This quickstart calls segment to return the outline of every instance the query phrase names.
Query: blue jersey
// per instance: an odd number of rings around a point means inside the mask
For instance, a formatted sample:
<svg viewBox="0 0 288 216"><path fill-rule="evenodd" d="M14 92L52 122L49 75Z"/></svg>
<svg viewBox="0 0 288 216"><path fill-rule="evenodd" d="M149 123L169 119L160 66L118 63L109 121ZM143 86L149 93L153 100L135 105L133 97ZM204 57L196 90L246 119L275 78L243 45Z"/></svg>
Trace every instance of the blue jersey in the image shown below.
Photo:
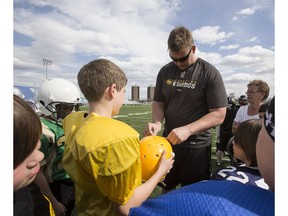
<svg viewBox="0 0 288 216"><path fill-rule="evenodd" d="M140 207L135 208L131 208L129 216L170 216L181 215L190 216L195 215L199 216L210 215L220 216L225 215L254 215L271 216L275 214L275 203L274 205L275 198L274 193L269 190L262 189L262 188L253 186L240 184L232 181L222 181L208 180L185 186L160 196L146 200Z"/></svg>
<svg viewBox="0 0 288 216"><path fill-rule="evenodd" d="M260 170L256 167L238 166L239 167L228 166L230 167L222 168L217 170L211 175L210 179L215 180L227 180L239 182L239 183L252 185L260 187L264 189L269 189L269 187L265 182L259 171Z"/></svg>

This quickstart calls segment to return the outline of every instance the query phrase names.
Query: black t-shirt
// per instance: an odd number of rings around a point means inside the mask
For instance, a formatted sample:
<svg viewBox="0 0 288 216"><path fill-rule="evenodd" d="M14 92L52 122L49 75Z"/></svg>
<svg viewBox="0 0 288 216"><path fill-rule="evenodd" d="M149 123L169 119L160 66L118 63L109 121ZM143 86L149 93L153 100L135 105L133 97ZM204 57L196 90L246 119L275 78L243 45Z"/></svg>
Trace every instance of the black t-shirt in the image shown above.
<svg viewBox="0 0 288 216"><path fill-rule="evenodd" d="M221 108L222 107L227 107L227 99L225 87L220 73L214 66L200 58L198 58L195 63L184 71L182 71L172 62L162 67L158 74L156 84L154 96L154 101L159 102L164 102L164 115L165 121L164 136L168 135L172 129L189 124L199 119L209 113L209 109ZM210 140L211 136L209 130L189 137L184 143L180 144L181 146L192 147L196 147L199 145L210 145Z"/></svg>
<svg viewBox="0 0 288 216"><path fill-rule="evenodd" d="M32 215L39 216L37 215L46 216L55 215L52 207L50 202L44 197L39 187L33 182L31 184L15 192L14 193L14 216L34 216Z"/></svg>
<svg viewBox="0 0 288 216"><path fill-rule="evenodd" d="M29 187L24 187L15 192L14 193L13 203L14 211L14 216L32 216L34 215L33 206L33 200L29 189L27 188Z"/></svg>

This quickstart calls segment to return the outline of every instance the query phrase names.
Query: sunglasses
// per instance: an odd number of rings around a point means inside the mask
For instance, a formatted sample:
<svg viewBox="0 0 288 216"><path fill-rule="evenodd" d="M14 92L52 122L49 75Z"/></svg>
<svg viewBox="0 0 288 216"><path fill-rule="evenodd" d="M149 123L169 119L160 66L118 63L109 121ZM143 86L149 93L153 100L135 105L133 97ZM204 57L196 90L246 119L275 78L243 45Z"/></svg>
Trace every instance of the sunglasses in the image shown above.
<svg viewBox="0 0 288 216"><path fill-rule="evenodd" d="M187 55L183 57L178 59L173 57L169 54L170 58L175 62L179 62L178 61L182 63L183 62L184 62L188 59L191 52L192 48L191 48Z"/></svg>

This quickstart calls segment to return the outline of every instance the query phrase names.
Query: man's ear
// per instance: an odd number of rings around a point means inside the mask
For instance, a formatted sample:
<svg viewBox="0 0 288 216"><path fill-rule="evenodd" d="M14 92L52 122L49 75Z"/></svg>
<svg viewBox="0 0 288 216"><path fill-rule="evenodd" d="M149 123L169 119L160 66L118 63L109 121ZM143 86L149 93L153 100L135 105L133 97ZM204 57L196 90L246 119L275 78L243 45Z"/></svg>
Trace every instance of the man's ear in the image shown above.
<svg viewBox="0 0 288 216"><path fill-rule="evenodd" d="M196 46L194 44L192 47L192 53L195 54L196 48Z"/></svg>

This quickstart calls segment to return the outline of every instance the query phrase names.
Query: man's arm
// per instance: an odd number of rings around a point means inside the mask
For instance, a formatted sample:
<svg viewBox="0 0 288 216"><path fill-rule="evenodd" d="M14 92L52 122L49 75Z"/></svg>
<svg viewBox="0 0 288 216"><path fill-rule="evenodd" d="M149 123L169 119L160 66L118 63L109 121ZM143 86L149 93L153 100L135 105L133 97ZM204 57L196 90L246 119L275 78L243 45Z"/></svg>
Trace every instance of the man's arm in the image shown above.
<svg viewBox="0 0 288 216"><path fill-rule="evenodd" d="M189 136L197 134L203 131L205 131L214 127L221 124L224 120L226 113L226 107L221 107L223 108L211 109L208 111L210 112L196 121L189 124L181 127L175 128L171 131L167 137L168 141L173 144L179 144L183 142L188 139Z"/></svg>
<svg viewBox="0 0 288 216"><path fill-rule="evenodd" d="M56 216L61 215L66 215L65 210L65 206L56 199L51 190L48 182L42 170L40 170L37 175L34 181L40 189L43 194L50 200L56 215Z"/></svg>

